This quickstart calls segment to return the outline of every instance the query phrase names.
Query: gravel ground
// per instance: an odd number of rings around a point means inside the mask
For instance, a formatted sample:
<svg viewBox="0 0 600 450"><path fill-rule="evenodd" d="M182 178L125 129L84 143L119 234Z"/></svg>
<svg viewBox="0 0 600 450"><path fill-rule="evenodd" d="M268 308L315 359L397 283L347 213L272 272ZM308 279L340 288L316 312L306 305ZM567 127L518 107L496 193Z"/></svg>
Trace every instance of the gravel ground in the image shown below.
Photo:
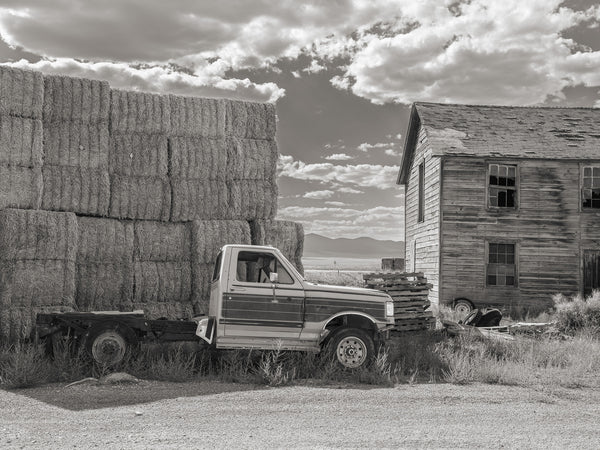
<svg viewBox="0 0 600 450"><path fill-rule="evenodd" d="M0 448L321 448L598 448L600 444L600 390L591 388L548 391L507 386L427 384L389 388L324 387L300 386L268 389L212 382L176 384L170 383L145 382L139 385L99 386L82 385L68 388L58 385L15 391L0 391Z"/></svg>

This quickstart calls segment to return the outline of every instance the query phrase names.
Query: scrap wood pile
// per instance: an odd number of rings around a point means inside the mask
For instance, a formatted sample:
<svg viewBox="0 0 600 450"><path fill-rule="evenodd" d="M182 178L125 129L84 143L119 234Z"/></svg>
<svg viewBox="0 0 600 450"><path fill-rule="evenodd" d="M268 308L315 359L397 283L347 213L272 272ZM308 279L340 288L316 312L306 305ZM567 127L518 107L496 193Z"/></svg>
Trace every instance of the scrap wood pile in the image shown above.
<svg viewBox="0 0 600 450"><path fill-rule="evenodd" d="M37 312L110 310L127 311L142 309L149 318L186 318L207 312L210 282L216 254L224 244L256 244L277 246L302 273L301 260L304 236L301 224L276 220L277 200L276 166L278 157L275 107L271 104L153 94L112 89L108 82L52 75L0 66L0 341L14 341L28 337Z"/></svg>
<svg viewBox="0 0 600 450"><path fill-rule="evenodd" d="M390 272L386 273L372 273L363 275L365 287L380 290L385 292L393 298L394 302L395 331L399 332L425 330L431 328L435 321L431 312L425 310L430 304L428 297L429 291L432 287L427 281L423 273L411 273Z"/></svg>

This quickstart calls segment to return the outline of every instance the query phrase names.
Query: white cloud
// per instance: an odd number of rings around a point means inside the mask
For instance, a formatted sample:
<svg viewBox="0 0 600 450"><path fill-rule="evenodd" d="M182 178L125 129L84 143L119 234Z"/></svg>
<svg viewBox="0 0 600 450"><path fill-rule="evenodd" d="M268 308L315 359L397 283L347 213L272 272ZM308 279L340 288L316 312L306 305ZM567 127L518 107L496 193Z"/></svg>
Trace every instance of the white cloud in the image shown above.
<svg viewBox="0 0 600 450"><path fill-rule="evenodd" d="M279 163L279 176L288 177L301 180L327 182L344 184L353 187L371 187L383 190L397 188L396 182L399 166L388 166L369 164L347 165L335 165L331 163L324 163L308 164L301 161L296 161L290 156L281 156Z"/></svg>
<svg viewBox="0 0 600 450"><path fill-rule="evenodd" d="M301 74L297 71L293 71L291 72L293 76L293 77L299 79L297 78L301 78Z"/></svg>
<svg viewBox="0 0 600 450"><path fill-rule="evenodd" d="M327 69L326 68L325 66L320 64L318 61L313 59L311 62L310 66L302 70L305 72L312 74L313 73L318 73L323 71Z"/></svg>
<svg viewBox="0 0 600 450"><path fill-rule="evenodd" d="M337 189L339 191L337 192L348 194L361 194L365 192L360 190L359 190L348 187L341 187Z"/></svg>
<svg viewBox="0 0 600 450"><path fill-rule="evenodd" d="M325 160L337 161L350 160L355 158L344 153L338 153L340 154L335 154L324 157Z"/></svg>
<svg viewBox="0 0 600 450"><path fill-rule="evenodd" d="M330 190L321 190L319 191L314 191L308 192L303 195L304 198L313 199L319 199L317 200L325 199L329 198L333 196L335 192Z"/></svg>
<svg viewBox="0 0 600 450"><path fill-rule="evenodd" d="M347 205L343 202L333 201L326 201L325 204L329 206L339 207L343 207Z"/></svg>
<svg viewBox="0 0 600 450"><path fill-rule="evenodd" d="M358 150L363 152L367 152L371 150L383 150L385 154L390 156L397 157L401 154L393 148L396 146L395 142L390 142L388 143L378 143L374 144L364 143L360 144L357 148Z"/></svg>

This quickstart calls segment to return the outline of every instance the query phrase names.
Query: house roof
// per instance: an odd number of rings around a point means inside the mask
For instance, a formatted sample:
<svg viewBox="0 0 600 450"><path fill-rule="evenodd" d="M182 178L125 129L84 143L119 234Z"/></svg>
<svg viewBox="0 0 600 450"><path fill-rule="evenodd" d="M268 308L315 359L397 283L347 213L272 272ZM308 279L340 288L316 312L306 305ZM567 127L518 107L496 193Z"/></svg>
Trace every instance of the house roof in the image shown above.
<svg viewBox="0 0 600 450"><path fill-rule="evenodd" d="M463 105L427 103L414 103L412 109L398 180L398 184L406 184L411 161L415 148L420 124L423 128L433 156L503 157L537 159L600 159L600 108L511 107L505 106Z"/></svg>

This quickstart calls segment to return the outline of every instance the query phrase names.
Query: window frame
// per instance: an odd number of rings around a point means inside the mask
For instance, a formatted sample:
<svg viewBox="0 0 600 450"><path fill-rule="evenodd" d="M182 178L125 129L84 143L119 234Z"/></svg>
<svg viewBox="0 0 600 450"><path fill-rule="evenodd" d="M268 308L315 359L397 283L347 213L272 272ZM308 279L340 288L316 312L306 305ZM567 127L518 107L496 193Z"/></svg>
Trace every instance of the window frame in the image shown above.
<svg viewBox="0 0 600 450"><path fill-rule="evenodd" d="M485 202L487 210L496 211L518 211L520 207L520 168L518 163L507 161L501 161L486 160L486 181ZM492 165L500 166L513 167L515 168L515 183L514 187L515 197L514 206L497 206L491 205L490 198L490 188L513 188L509 186L492 185L490 184L491 168Z"/></svg>
<svg viewBox="0 0 600 450"><path fill-rule="evenodd" d="M238 270L237 270L239 258L242 253L250 253L272 257L276 262L278 268L277 273L281 270L286 272L291 282L284 282L280 279L275 286L290 287L295 285L299 282L293 274L290 271L282 259L280 259L276 253L245 249L241 249L235 253L235 267L236 269L233 278L233 283L258 287L267 286L270 288L272 284L269 282L260 282L241 280L238 279Z"/></svg>
<svg viewBox="0 0 600 450"><path fill-rule="evenodd" d="M584 185L585 175L585 168L592 168L592 180L594 177L594 168L600 171L600 161L595 163L580 163L579 166L580 179L579 186L579 211L585 213L600 213L600 207L596 208L592 207L584 207L583 203L584 199L584 195L583 193L584 189L588 189ZM595 189L592 187L588 188L591 189ZM600 188L595 188L600 190Z"/></svg>
<svg viewBox="0 0 600 450"><path fill-rule="evenodd" d="M418 199L417 223L421 223L425 221L425 162L423 159L418 166L418 172L417 195Z"/></svg>
<svg viewBox="0 0 600 450"><path fill-rule="evenodd" d="M498 289L517 289L519 286L519 246L517 241L511 240L487 239L485 247L485 264L484 284L485 288ZM510 285L504 284L505 285L489 284L488 279L490 264L497 266L514 266L514 284ZM514 262L513 264L499 263L490 263L490 245L513 245L513 252Z"/></svg>

